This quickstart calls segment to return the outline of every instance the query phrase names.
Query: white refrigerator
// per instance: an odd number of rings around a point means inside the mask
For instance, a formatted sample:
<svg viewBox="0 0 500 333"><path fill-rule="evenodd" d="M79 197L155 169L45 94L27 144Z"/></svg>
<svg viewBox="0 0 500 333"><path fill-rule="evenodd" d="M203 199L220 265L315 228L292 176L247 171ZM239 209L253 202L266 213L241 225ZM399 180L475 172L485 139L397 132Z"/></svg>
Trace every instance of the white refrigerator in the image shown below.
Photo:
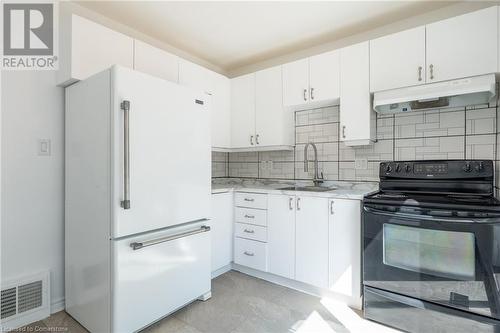
<svg viewBox="0 0 500 333"><path fill-rule="evenodd" d="M116 66L66 88L65 205L65 269L66 311L91 332L134 332L156 321L198 298L210 298L211 282L210 230L207 219L210 215L211 162L210 133L210 96L173 83L125 68Z"/></svg>

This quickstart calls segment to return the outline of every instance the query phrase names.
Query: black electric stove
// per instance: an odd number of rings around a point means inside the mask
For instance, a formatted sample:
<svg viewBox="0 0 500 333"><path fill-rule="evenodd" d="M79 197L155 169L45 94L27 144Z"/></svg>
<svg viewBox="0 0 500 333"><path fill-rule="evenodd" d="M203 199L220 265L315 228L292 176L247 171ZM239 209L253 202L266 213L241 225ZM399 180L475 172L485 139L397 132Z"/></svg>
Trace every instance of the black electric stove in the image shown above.
<svg viewBox="0 0 500 333"><path fill-rule="evenodd" d="M363 203L363 281L365 317L410 332L500 332L500 261L500 201L494 197L494 162L487 160L437 160L433 161L398 161L381 163L379 172L380 180L380 191L365 197Z"/></svg>

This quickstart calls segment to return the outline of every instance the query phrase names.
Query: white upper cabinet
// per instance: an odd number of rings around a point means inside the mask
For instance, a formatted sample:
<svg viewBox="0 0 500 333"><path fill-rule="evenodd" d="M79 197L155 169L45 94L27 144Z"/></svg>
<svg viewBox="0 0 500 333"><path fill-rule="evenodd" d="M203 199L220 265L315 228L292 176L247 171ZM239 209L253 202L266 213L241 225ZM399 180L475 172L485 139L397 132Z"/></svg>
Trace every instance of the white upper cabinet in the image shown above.
<svg viewBox="0 0 500 333"><path fill-rule="evenodd" d="M213 89L211 114L212 128L212 148L221 148L226 149L231 147L231 119L230 96L230 79L224 76L214 72L213 74Z"/></svg>
<svg viewBox="0 0 500 333"><path fill-rule="evenodd" d="M301 109L336 104L339 98L340 74L339 52L336 50L308 58L303 59L283 65L283 87L284 105L289 108L296 109Z"/></svg>
<svg viewBox="0 0 500 333"><path fill-rule="evenodd" d="M315 197L297 196L296 201L296 280L316 286L324 288L328 287L329 278L328 239L328 199Z"/></svg>
<svg viewBox="0 0 500 333"><path fill-rule="evenodd" d="M426 26L426 48L427 82L433 82L473 76L497 72L498 31L497 22L498 8L495 6L430 24Z"/></svg>
<svg viewBox="0 0 500 333"><path fill-rule="evenodd" d="M309 85L309 97L311 102L322 102L330 100L338 100L340 93L340 58L339 51L335 51L329 52L314 56L309 59L309 76L310 80Z"/></svg>
<svg viewBox="0 0 500 333"><path fill-rule="evenodd" d="M213 94L214 88L213 72L199 65L180 58L179 61L179 84L185 85L204 92L208 94Z"/></svg>
<svg viewBox="0 0 500 333"><path fill-rule="evenodd" d="M364 42L344 48L340 50L341 72L341 81L340 104L339 110L340 116L340 140L349 146L364 145L370 144L375 138L375 115L372 109L369 85L369 42Z"/></svg>
<svg viewBox="0 0 500 333"><path fill-rule="evenodd" d="M130 37L74 14L62 15L61 24L60 67L58 73L58 84L64 86L68 85L76 81L84 79L92 75L108 68L115 64L130 68L133 68L134 47L134 40Z"/></svg>
<svg viewBox="0 0 500 333"><path fill-rule="evenodd" d="M379 91L409 86L417 85L425 83L425 32L425 26L415 28L379 38L370 41L370 91Z"/></svg>
<svg viewBox="0 0 500 333"><path fill-rule="evenodd" d="M281 195L277 195L269 194L268 199L267 226L268 228L268 272L291 279L295 279L295 196Z"/></svg>
<svg viewBox="0 0 500 333"><path fill-rule="evenodd" d="M305 104L309 99L309 61L307 58L283 65L283 97L284 105L288 107Z"/></svg>
<svg viewBox="0 0 500 333"><path fill-rule="evenodd" d="M178 83L179 78L179 59L177 56L138 40L134 40L134 69L169 81Z"/></svg>
<svg viewBox="0 0 500 333"><path fill-rule="evenodd" d="M282 67L278 66L255 72L255 98L256 103L255 114L256 127L255 140L255 145L260 146L293 145L293 113L285 111L283 106L282 73Z"/></svg>
<svg viewBox="0 0 500 333"><path fill-rule="evenodd" d="M253 73L231 79L231 146L234 148L246 148L251 146L255 146L255 74Z"/></svg>

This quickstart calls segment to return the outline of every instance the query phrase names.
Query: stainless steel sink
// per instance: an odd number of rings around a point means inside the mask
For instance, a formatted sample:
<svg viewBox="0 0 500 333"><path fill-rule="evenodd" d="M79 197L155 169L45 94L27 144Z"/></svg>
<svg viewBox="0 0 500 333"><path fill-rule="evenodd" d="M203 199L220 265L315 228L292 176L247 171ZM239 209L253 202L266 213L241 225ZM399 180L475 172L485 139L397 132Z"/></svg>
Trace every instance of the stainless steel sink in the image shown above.
<svg viewBox="0 0 500 333"><path fill-rule="evenodd" d="M334 190L337 188L335 187L330 187L312 186L293 186L289 187L279 188L279 190L296 191L301 191L320 192L324 192Z"/></svg>

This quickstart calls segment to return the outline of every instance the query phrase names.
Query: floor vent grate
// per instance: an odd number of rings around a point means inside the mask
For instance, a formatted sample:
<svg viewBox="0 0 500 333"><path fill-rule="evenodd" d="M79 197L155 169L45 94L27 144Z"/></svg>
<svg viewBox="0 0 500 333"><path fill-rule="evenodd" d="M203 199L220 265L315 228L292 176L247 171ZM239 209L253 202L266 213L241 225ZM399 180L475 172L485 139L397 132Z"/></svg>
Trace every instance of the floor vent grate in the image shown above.
<svg viewBox="0 0 500 333"><path fill-rule="evenodd" d="M43 288L42 281L36 281L31 283L19 286L18 289L18 313L22 313L42 306Z"/></svg>
<svg viewBox="0 0 500 333"><path fill-rule="evenodd" d="M43 272L33 276L28 276L8 281L2 281L1 291L0 324L0 332L11 330L38 320L44 319L50 315L49 295L50 293L49 276L49 272Z"/></svg>
<svg viewBox="0 0 500 333"><path fill-rule="evenodd" d="M17 313L16 308L17 290L15 287L13 288L6 289L1 291L1 313L0 318L3 319L14 315Z"/></svg>

